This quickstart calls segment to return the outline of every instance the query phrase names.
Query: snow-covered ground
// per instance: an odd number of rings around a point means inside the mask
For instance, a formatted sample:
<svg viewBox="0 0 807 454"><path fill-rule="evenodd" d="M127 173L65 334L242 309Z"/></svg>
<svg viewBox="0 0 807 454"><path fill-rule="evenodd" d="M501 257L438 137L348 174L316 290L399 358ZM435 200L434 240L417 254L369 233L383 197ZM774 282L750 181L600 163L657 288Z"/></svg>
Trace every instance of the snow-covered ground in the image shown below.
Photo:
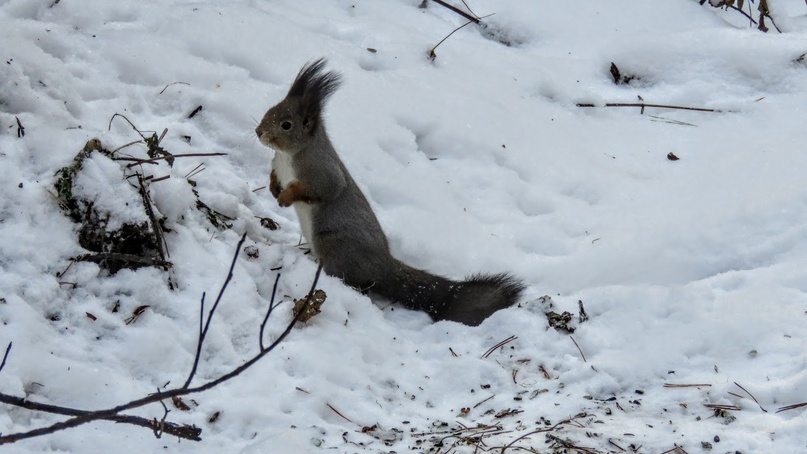
<svg viewBox="0 0 807 454"><path fill-rule="evenodd" d="M326 108L330 137L386 229L396 256L413 265L455 278L478 271L511 271L529 285L522 305L496 313L479 327L431 321L424 315L374 301L324 275L318 286L328 294L323 311L245 373L209 391L184 398L191 410L172 409L166 420L202 427L202 442L181 441L129 425L99 422L1 447L4 452L285 452L503 452L552 452L564 443L592 452L707 452L807 453L807 406L776 413L777 408L807 401L807 41L807 7L802 0L768 0L778 31L758 32L738 11L721 11L692 0L580 2L521 1L467 2L490 26L462 28L437 48L434 62L426 52L465 19L434 3L420 10L420 1L269 0L203 1L0 0L0 347L14 343L0 378L0 393L27 397L31 401L90 410L106 408L183 383L193 363L201 293L217 294L243 232L251 254L242 253L206 340L195 384L217 378L257 353L259 330L279 268L278 300L301 298L309 287L317 265L304 252L294 211L278 207L266 188L272 151L257 142L253 130L264 111L283 97L301 64L324 55L346 82ZM148 267L111 274L91 262L69 262L87 251L78 244L78 228L54 199L57 175L93 137L111 151L141 138L118 112L143 131L168 131L160 145L172 153L228 153L132 168L94 152L74 179L73 191L110 215L109 226L148 221L131 172L170 178L150 183L150 194L162 216L172 271ZM10 434L49 425L66 417L0 405L0 434ZM191 176L201 201L232 219L232 228L217 229L200 209L186 179L202 163L204 170ZM719 109L713 112L579 106L642 102ZM574 314L573 335L547 327L548 306ZM267 340L279 334L290 319L290 303L283 303L270 319ZM154 404L129 413L159 420L164 408ZM121 149L116 156L147 157L143 143ZM608 68L613 63L631 83L615 85ZM257 217L272 218L281 228L269 231ZM579 300L591 319L576 320ZM491 346L516 336L485 356Z"/></svg>

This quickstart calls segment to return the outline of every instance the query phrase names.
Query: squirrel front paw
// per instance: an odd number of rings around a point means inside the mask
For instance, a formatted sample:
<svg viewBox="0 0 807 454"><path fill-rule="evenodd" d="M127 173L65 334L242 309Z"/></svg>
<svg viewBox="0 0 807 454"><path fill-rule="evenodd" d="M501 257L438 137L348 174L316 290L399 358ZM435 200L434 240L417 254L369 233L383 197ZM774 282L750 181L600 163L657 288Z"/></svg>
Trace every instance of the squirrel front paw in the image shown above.
<svg viewBox="0 0 807 454"><path fill-rule="evenodd" d="M278 204L282 207L287 207L292 205L295 201L293 192L288 189L282 191L276 196Z"/></svg>
<svg viewBox="0 0 807 454"><path fill-rule="evenodd" d="M269 188L272 195L277 199L279 195L283 190L274 170L270 171L270 183Z"/></svg>
<svg viewBox="0 0 807 454"><path fill-rule="evenodd" d="M278 204L283 207L291 206L295 202L313 203L317 200L312 196L311 196L309 188L306 183L297 180L290 183L286 188L281 191L277 197Z"/></svg>

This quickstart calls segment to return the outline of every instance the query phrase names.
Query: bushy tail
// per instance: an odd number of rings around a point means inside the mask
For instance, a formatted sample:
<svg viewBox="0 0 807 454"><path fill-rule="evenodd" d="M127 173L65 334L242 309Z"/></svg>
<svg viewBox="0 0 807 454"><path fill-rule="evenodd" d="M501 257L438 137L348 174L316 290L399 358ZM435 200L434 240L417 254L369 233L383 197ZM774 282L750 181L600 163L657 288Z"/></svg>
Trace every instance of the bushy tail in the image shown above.
<svg viewBox="0 0 807 454"><path fill-rule="evenodd" d="M473 275L460 283L416 269L397 261L393 272L378 280L370 290L408 308L427 312L435 320L450 320L472 326L478 325L493 313L516 303L524 288L523 283L507 273L489 275L479 274Z"/></svg>

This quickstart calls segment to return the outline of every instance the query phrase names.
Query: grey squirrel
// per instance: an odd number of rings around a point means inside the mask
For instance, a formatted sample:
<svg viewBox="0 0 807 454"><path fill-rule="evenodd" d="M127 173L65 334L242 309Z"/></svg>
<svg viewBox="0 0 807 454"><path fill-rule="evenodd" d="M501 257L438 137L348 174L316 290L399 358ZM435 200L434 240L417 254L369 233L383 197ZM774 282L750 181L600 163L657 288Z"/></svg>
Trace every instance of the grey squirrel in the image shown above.
<svg viewBox="0 0 807 454"><path fill-rule="evenodd" d="M255 131L261 143L275 150L270 177L270 191L281 207L295 206L304 236L326 273L361 291L379 295L410 309L425 311L435 320L449 320L476 326L497 310L514 305L524 289L524 285L509 274L474 274L461 283L408 266L391 255L387 239L369 203L338 156L328 137L321 113L325 103L341 84L340 74L323 71L327 60L319 59L302 67L285 98L266 112Z"/></svg>

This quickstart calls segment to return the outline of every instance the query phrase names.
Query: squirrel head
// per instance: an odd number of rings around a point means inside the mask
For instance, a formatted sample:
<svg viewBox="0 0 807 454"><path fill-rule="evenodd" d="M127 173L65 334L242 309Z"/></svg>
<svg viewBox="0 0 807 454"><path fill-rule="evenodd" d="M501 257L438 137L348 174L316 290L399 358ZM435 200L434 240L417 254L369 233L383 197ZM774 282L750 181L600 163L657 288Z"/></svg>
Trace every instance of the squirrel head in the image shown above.
<svg viewBox="0 0 807 454"><path fill-rule="evenodd" d="M316 139L318 134L326 134L319 130L323 127L322 112L325 103L341 84L340 74L333 72L323 72L326 60L321 58L303 65L285 98L267 111L256 129L256 133L261 143L274 149L290 153L295 153Z"/></svg>

